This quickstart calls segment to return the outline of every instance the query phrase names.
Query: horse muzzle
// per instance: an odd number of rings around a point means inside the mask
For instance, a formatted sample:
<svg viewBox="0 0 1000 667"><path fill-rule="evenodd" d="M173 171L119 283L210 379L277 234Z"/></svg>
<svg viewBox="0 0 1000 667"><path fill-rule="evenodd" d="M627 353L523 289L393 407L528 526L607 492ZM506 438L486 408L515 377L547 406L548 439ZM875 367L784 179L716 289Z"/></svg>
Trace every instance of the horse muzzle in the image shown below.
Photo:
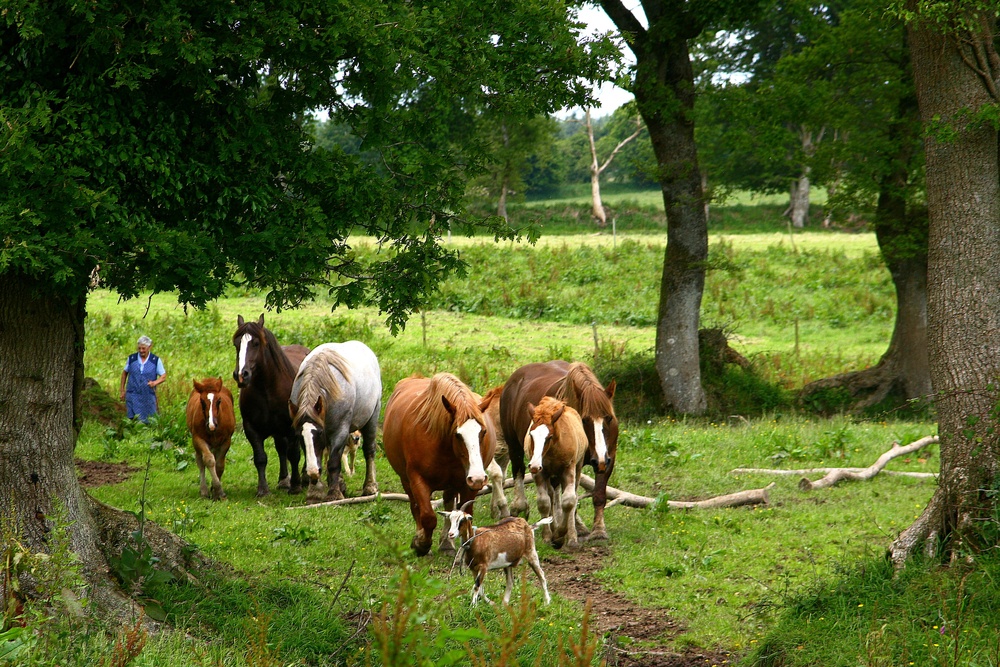
<svg viewBox="0 0 1000 667"><path fill-rule="evenodd" d="M482 489L485 485L487 479L485 475L469 475L466 480L467 486L474 491L478 491Z"/></svg>
<svg viewBox="0 0 1000 667"><path fill-rule="evenodd" d="M537 474L541 472L542 468L540 465L531 465L530 464L529 469L532 474Z"/></svg>

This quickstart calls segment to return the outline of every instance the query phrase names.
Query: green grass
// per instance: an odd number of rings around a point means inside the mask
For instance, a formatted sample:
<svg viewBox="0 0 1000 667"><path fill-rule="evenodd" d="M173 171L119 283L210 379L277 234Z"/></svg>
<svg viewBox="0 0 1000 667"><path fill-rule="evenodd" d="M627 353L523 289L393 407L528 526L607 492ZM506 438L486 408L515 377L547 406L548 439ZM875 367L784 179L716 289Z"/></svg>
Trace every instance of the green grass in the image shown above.
<svg viewBox="0 0 1000 667"><path fill-rule="evenodd" d="M868 466L895 441L908 442L936 431L933 422L810 417L792 411L787 394L806 381L870 364L885 350L892 323L892 288L867 235L821 234L796 236L797 252L783 242L741 233L714 243L703 314L705 324L726 327L736 348L753 361L753 375L724 376L715 418L676 420L660 411L652 362L653 327L662 241L597 243L564 239L535 249L463 242L461 249L471 268L468 279L448 281L432 307L393 339L375 311L332 312L323 300L300 310L265 315L280 341L308 344L359 337L379 354L385 391L412 372L454 371L479 392L502 382L515 367L539 359L561 357L594 362L602 378L618 378L616 405L623 424L613 485L644 495L674 500L698 499L774 483L767 507L684 512L616 506L607 511L610 555L598 571L583 573L635 602L664 611L685 631L665 641L671 650L724 649L768 665L905 664L873 661L866 652L874 640L910 647L897 656L945 657L917 646L931 635L929 619L970 597L930 572L903 581L924 581L910 594L874 563L894 537L923 508L934 489L933 481L888 476L809 493L798 490L796 478L731 474L739 467ZM230 384L236 355L230 341L237 315L257 317L263 298L234 292L202 312L184 312L169 294L122 303L100 290L88 302L86 375L115 390L124 360L141 332L151 336L168 369L168 380L161 388L162 419L153 428L110 429L88 420L76 451L80 458L151 463L144 501L150 519L179 533L224 568L199 574L199 582L175 582L152 590L179 631L152 638L137 665L364 664L365 651L378 643L369 631L357 632L359 620L388 606L396 616L410 618L411 660L469 662L463 642L485 649L520 619L536 614L517 653L523 663L556 664L559 641L580 630L582 605L556 595L553 605L520 615L490 608L468 609L469 575L450 574L450 555L418 559L408 549L414 526L404 503L303 509L303 499L279 492L258 500L249 444L238 430L223 481L229 500L215 504L198 497L198 478L183 425L183 408L193 379L217 374ZM96 499L130 511L139 511L143 477L140 473L123 483L93 490ZM990 623L995 578L987 566L977 580L972 602L984 609L967 632ZM939 451L934 444L917 455L892 461L890 469L935 472ZM380 453L376 467L381 491L402 491L399 481ZM911 632L895 620L883 630L879 620L894 615L927 621ZM966 647L988 665L985 635ZM269 444L269 482L276 479L276 458ZM498 595L503 577L493 574L487 592ZM361 474L347 481L350 496L360 492ZM564 556L541 544L542 559ZM485 503L480 503L477 522L487 523ZM952 595L934 599L934 585ZM589 522L593 512L585 500L583 515Z"/></svg>

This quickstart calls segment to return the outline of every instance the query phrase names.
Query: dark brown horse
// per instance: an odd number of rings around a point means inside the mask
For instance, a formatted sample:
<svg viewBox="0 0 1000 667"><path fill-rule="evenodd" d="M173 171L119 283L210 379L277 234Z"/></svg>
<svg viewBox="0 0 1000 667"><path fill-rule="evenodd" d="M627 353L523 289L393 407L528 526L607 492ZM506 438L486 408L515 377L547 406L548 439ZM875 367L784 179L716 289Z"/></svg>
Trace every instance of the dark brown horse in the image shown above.
<svg viewBox="0 0 1000 667"><path fill-rule="evenodd" d="M267 459L263 441L272 436L279 458L279 487L288 487L290 493L301 493L301 483L299 467L300 451L289 413L288 402L292 385L299 366L310 349L300 345L281 346L272 332L264 327L264 314L257 322L248 322L238 315L238 327L232 339L237 355L236 368L233 375L239 388L239 403L245 434L253 449L253 459L258 475L257 496L268 495L269 489L265 474Z"/></svg>
<svg viewBox="0 0 1000 667"><path fill-rule="evenodd" d="M590 539L607 539L604 517L608 481L613 471L617 451L618 425L612 402L616 385L613 379L605 389L589 367L580 362L570 363L560 360L528 364L516 370L505 383L500 406L502 432L509 448L512 471L515 481L515 497L511 507L512 513L527 513L527 501L524 491L523 480L525 467L523 442L532 421L527 405L540 403L543 396L554 396L580 413L589 444L585 464L593 467L595 474L595 486L593 500L595 514Z"/></svg>
<svg viewBox="0 0 1000 667"><path fill-rule="evenodd" d="M412 515L417 525L417 532L410 545L419 556L429 552L437 518L431 506L431 494L438 489L444 492L445 509L454 509L456 496L464 503L472 501L487 482L484 464L493 458L496 438L492 421L483 415L489 403L481 402L463 382L450 373L439 373L429 379L415 376L399 381L386 405L383 423L383 441L386 457L399 477L409 498ZM454 548L445 531L439 548L445 550Z"/></svg>

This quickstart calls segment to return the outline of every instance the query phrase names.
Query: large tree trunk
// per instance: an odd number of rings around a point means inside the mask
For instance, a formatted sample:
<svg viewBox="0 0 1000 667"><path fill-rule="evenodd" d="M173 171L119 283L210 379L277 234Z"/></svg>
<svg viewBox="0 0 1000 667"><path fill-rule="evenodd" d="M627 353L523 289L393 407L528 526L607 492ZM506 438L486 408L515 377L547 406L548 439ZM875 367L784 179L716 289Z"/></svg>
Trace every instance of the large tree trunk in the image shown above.
<svg viewBox="0 0 1000 667"><path fill-rule="evenodd" d="M592 214L599 228L607 227L607 218L602 201L600 187L600 176L602 171L597 153L590 108L588 107L585 112L585 127L588 135L591 158L590 169Z"/></svg>
<svg viewBox="0 0 1000 667"><path fill-rule="evenodd" d="M110 576L103 546L118 541L107 530L109 516L132 516L105 508L97 520L94 502L83 492L76 474L74 455L79 415L78 403L83 377L85 296L74 300L50 290L30 278L8 274L0 284L0 498L0 516L6 525L14 526L21 545L33 553L48 553L54 529L68 531L70 546L77 555L90 600L102 615L123 617L130 605ZM31 596L31 581L23 580L21 589ZM9 593L0 578L0 594L6 600ZM121 528L127 536L134 526Z"/></svg>
<svg viewBox="0 0 1000 667"><path fill-rule="evenodd" d="M891 546L892 559L899 565L918 549L934 553L940 543L952 559L973 553L981 544L976 529L977 520L992 516L997 501L992 495L998 471L998 434L994 408L997 402L996 382L1000 376L1000 231L1000 142L996 128L987 122L973 121L976 112L995 101L996 61L992 46L996 27L996 16L982 19L977 33L967 33L956 39L914 22L907 27L921 117L927 129L947 128L946 137L930 131L925 138L929 219L928 287L928 336L931 377L936 392L941 444L941 472L938 489L921 515ZM982 66L984 79L962 60Z"/></svg>
<svg viewBox="0 0 1000 667"><path fill-rule="evenodd" d="M649 47L653 52L638 64L635 92L639 110L648 129L656 158L668 225L667 240L661 282L655 346L655 363L667 407L684 414L701 414L706 408L706 397L701 382L698 341L699 318L705 280L705 263L708 253L707 222L691 112L694 104L693 74L686 39L676 39L664 44L651 40Z"/></svg>

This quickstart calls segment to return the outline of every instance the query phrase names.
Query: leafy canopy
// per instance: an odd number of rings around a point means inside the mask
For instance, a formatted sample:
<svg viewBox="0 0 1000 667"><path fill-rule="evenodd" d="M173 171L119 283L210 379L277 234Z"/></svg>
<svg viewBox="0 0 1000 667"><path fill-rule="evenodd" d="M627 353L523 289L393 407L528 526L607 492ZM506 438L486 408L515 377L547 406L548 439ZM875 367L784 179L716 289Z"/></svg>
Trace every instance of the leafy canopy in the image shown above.
<svg viewBox="0 0 1000 667"><path fill-rule="evenodd" d="M23 275L75 297L84 297L92 270L99 266L101 281L128 299L143 290L178 290L180 302L202 306L234 282L269 290L268 306L291 307L328 284L340 304L376 303L395 330L446 273L462 268L459 258L436 242L444 226L485 225L500 237L516 233L495 220L465 220L461 203L467 179L483 170L489 159L488 142L473 131L477 116L487 111L521 119L586 101L585 80L601 79L612 50L601 41L578 41L572 8L561 0L451 0L309 1L162 0L150 3L101 3L94 1L8 0L0 14L0 274ZM338 146L312 149L310 110L323 109L361 140L360 153L347 154ZM363 264L349 246L351 233L377 236L386 252Z"/></svg>

